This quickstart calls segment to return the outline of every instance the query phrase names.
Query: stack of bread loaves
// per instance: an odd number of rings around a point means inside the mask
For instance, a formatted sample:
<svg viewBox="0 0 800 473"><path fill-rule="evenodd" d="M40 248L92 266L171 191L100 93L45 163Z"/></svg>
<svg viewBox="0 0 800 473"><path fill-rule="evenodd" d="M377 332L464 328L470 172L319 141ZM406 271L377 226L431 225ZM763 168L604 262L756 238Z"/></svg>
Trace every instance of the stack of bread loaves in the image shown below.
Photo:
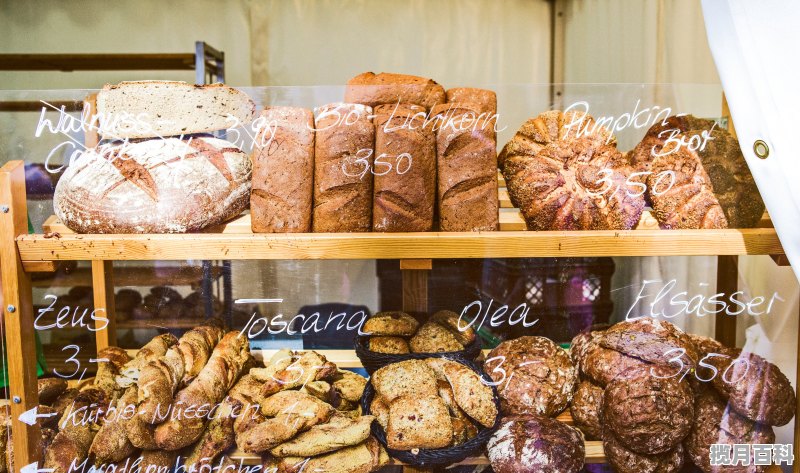
<svg viewBox="0 0 800 473"><path fill-rule="evenodd" d="M339 370L336 365L315 352L280 351L264 365L250 355L247 337L236 331L225 333L218 325L204 325L187 332L179 340L169 334L156 336L132 358L123 350L113 347L102 350L97 377L77 389L66 389L66 383L55 380L40 381L40 413L58 413L43 429L42 447L45 468L56 473L65 473L95 466L100 471L132 471L138 464L142 471L228 471L227 466L239 464L231 455L235 449L262 456L266 471L296 472L308 468L313 471L371 472L390 462L385 450L369 433L374 417L360 415L359 405L367 380L352 372ZM0 416L0 423L6 425L5 416Z"/></svg>
<svg viewBox="0 0 800 473"><path fill-rule="evenodd" d="M795 409L795 394L788 380L776 366L757 355L726 347L711 339L686 334L671 323L650 318L641 318L619 323L606 330L580 334L573 340L571 355L579 369L581 381L570 407L576 425L590 438L602 438L608 462L620 473L648 471L679 472L687 458L704 472L717 471L709 463L710 444L774 443L775 437L771 426L786 424L793 418ZM745 471L764 471L763 467L753 465Z"/></svg>
<svg viewBox="0 0 800 473"><path fill-rule="evenodd" d="M431 353L454 352L462 351L476 340L476 334L470 326L460 326L459 315L451 311L444 310L434 313L421 327L415 318L403 312L380 312L367 319L362 330L369 336L368 347L370 351L388 354Z"/></svg>
<svg viewBox="0 0 800 473"><path fill-rule="evenodd" d="M439 229L443 231L497 230L496 148L494 132L496 101L494 91L460 88L447 91L433 80L408 75L363 73L348 81L343 102L327 104L313 110L295 107L269 106L260 114L265 125L256 138L253 187L251 200L252 228L254 232L410 232L429 231L435 228L435 207L438 201Z"/></svg>
<svg viewBox="0 0 800 473"><path fill-rule="evenodd" d="M206 134L228 128L233 120L243 124L252 121L256 106L243 92L222 85L196 86L181 82L145 81L106 85L97 95L98 130L104 141L97 147L85 150L67 169L56 186L54 197L55 214L72 230L87 233L176 233L197 231L230 219L247 208L251 183L251 163L249 157L233 143Z"/></svg>

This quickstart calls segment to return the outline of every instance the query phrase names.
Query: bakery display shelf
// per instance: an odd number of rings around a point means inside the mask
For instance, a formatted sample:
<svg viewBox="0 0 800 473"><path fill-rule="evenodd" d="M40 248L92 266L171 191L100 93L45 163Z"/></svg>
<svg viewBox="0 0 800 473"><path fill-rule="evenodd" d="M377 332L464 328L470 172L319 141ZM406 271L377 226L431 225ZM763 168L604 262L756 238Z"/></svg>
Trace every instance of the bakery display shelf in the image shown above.
<svg viewBox="0 0 800 473"><path fill-rule="evenodd" d="M118 267L114 269L115 285L119 287L124 286L147 286L170 285L177 286L201 284L203 276L203 268L199 266L165 267L141 267ZM69 273L60 274L50 279L38 279L32 281L32 287L57 287L90 286L92 282L92 275L91 268L78 268ZM222 277L223 269L219 266L211 266L210 271L212 281Z"/></svg>

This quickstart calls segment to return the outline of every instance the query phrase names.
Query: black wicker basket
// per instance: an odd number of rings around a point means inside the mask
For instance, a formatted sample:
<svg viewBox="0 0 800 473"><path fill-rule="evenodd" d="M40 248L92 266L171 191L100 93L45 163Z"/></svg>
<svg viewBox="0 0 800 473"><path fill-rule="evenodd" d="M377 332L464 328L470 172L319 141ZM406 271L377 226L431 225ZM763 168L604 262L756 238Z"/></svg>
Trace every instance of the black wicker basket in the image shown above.
<svg viewBox="0 0 800 473"><path fill-rule="evenodd" d="M474 362L480 355L482 348L481 338L476 336L472 343L466 346L464 350L455 352L418 353L396 354L389 354L376 352L369 350L369 336L357 336L354 343L356 354L365 369L370 375L375 371L384 366L401 361L412 359L420 359L446 357L461 362Z"/></svg>
<svg viewBox="0 0 800 473"><path fill-rule="evenodd" d="M476 437L460 445L438 449L418 449L417 454L411 451L390 449L387 445L386 434L377 420L373 421L371 428L372 435L384 446L390 456L411 466L430 467L442 467L460 462L484 449L490 438L498 427L501 419L500 410L500 400L495 387L490 384L494 381L480 369L475 363L448 356L444 357L463 364L477 372L485 382L491 387L498 414L493 426L488 428L478 425L480 429ZM365 387L361 402L362 411L365 416L370 414L370 408L375 392L374 388L369 381Z"/></svg>

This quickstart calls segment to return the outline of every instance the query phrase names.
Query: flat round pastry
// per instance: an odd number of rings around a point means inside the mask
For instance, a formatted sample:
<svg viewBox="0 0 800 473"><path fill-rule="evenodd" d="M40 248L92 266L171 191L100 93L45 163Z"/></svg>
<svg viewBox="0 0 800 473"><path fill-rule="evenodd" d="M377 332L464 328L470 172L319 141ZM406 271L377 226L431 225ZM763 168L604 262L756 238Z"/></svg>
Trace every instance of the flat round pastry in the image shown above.
<svg viewBox="0 0 800 473"><path fill-rule="evenodd" d="M600 439L602 428L600 417L601 412L604 388L589 381L582 381L578 386L570 405L570 411L575 424L585 435L588 439Z"/></svg>
<svg viewBox="0 0 800 473"><path fill-rule="evenodd" d="M670 360L685 351L685 355L681 357L682 361L690 367L694 365L698 358L696 349L689 336L675 325L669 322L650 317L641 317L634 319L619 322L604 332L599 341L601 346L650 363L661 364L669 364Z"/></svg>
<svg viewBox="0 0 800 473"><path fill-rule="evenodd" d="M221 223L241 213L249 204L251 184L251 161L249 156L231 142L211 137L202 136L189 139L169 138L105 145L87 150L67 168L56 186L53 201L55 213L69 228L81 233L181 233L198 231L206 227Z"/></svg>
<svg viewBox="0 0 800 473"><path fill-rule="evenodd" d="M520 209L530 230L631 229L638 221L644 207L644 198L625 191L625 181L630 169L625 162L624 156L617 150L615 140L608 130L598 124L588 115L572 112L549 111L527 121L505 147L498 158L501 164L512 204ZM579 121L586 127L579 131L576 127Z"/></svg>
<svg viewBox="0 0 800 473"><path fill-rule="evenodd" d="M711 183L714 193L725 215L729 228L746 228L755 227L761 219L765 206L739 146L738 140L711 120L697 118L691 115L673 116L652 126L643 139L629 154L631 165L639 171L650 171L650 163L661 151L668 139L682 140L689 145L694 146Z"/></svg>
<svg viewBox="0 0 800 473"><path fill-rule="evenodd" d="M778 367L756 354L743 351L738 357L725 360L728 367L713 378L712 384L721 395L727 399L730 407L743 416L756 422L777 426L785 425L794 417L796 408L796 399L794 390L787 378Z"/></svg>
<svg viewBox="0 0 800 473"><path fill-rule="evenodd" d="M603 387L624 373L635 369L648 368L650 364L637 358L626 355L615 350L606 348L600 345L600 335L588 342L585 346L585 353L580 365L582 375L596 384Z"/></svg>
<svg viewBox="0 0 800 473"><path fill-rule="evenodd" d="M526 336L515 339L504 341L490 352L487 359L492 361L486 364L485 369L495 382L499 383L497 387L501 400L501 409L506 414L531 414L547 416L555 416L566 408L571 399L577 380L577 372L567 352L549 339L542 337Z"/></svg>
<svg viewBox="0 0 800 473"><path fill-rule="evenodd" d="M721 471L728 473L753 473L765 471L765 467L752 465L746 466L726 466L723 470L711 467L709 458L710 446L714 444L771 444L775 442L775 434L770 426L755 423L741 416L727 408L723 400L718 397L713 391L707 390L699 395L695 402L695 419L692 424L691 431L684 441L687 454L693 463L706 473Z"/></svg>
<svg viewBox="0 0 800 473"><path fill-rule="evenodd" d="M386 312L379 312L367 319L363 326L362 330L366 335L385 336L412 336L417 330L419 324L415 318L405 312L395 311L388 311Z"/></svg>
<svg viewBox="0 0 800 473"><path fill-rule="evenodd" d="M541 473L545 472L576 473L582 470L584 464L585 450L583 438L578 430L551 418L536 416L513 416L502 419L499 428L487 443L488 455L494 473Z"/></svg>
<svg viewBox="0 0 800 473"><path fill-rule="evenodd" d="M661 152L665 154L654 158L651 164L651 173L646 181L655 216L663 229L715 229L728 228L728 222L713 189L710 179L703 166L699 156L695 151L672 142L665 145Z"/></svg>
<svg viewBox="0 0 800 473"><path fill-rule="evenodd" d="M680 471L684 463L684 449L681 443L673 449L661 454L651 455L645 455L637 453L627 448L610 432L605 431L603 435L603 446L607 461L617 473L675 473Z"/></svg>
<svg viewBox="0 0 800 473"><path fill-rule="evenodd" d="M640 369L625 373L607 385L603 396L602 417L604 428L609 429L628 449L641 454L652 455L666 452L676 447L688 433L694 418L693 392L689 384L673 376L670 369L655 366L648 369Z"/></svg>

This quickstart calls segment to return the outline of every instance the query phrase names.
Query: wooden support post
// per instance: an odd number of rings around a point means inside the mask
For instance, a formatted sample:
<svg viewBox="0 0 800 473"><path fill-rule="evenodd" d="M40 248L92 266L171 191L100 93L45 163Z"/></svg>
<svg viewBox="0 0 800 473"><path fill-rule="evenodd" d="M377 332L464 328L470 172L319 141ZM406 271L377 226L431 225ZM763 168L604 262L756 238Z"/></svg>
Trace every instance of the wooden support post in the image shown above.
<svg viewBox="0 0 800 473"><path fill-rule="evenodd" d="M729 296L738 290L738 256L718 256L717 279L717 293L722 293ZM725 345L735 347L737 335L737 317L728 315L723 312L716 315L715 334L715 338Z"/></svg>
<svg viewBox="0 0 800 473"><path fill-rule="evenodd" d="M11 161L0 168L0 263L2 278L3 304L2 311L6 341L11 421L15 465L17 469L40 460L39 456L41 440L40 427L36 424L29 426L19 420L20 415L38 405L36 351L30 276L24 271L15 240L18 235L27 234L27 212L24 165L23 161Z"/></svg>
<svg viewBox="0 0 800 473"><path fill-rule="evenodd" d="M84 101L84 108L88 108L88 111L84 111L84 115L89 122L83 125L86 129L84 140L84 143L87 148L95 148L99 142L99 122L92 124L92 120L95 116L97 112L97 108L96 104L97 100L97 94L93 93L88 95Z"/></svg>
<svg viewBox="0 0 800 473"><path fill-rule="evenodd" d="M400 267L402 274L402 279L403 311L413 313L428 313L428 283L429 273L432 268L432 259L421 259L419 260L400 260Z"/></svg>
<svg viewBox="0 0 800 473"><path fill-rule="evenodd" d="M98 314L104 313L108 320L106 327L102 329L103 320L95 322L98 329L95 333L97 350L116 345L115 309L114 300L113 267L113 261L94 260L91 262L92 268L92 275L94 302L94 307Z"/></svg>

